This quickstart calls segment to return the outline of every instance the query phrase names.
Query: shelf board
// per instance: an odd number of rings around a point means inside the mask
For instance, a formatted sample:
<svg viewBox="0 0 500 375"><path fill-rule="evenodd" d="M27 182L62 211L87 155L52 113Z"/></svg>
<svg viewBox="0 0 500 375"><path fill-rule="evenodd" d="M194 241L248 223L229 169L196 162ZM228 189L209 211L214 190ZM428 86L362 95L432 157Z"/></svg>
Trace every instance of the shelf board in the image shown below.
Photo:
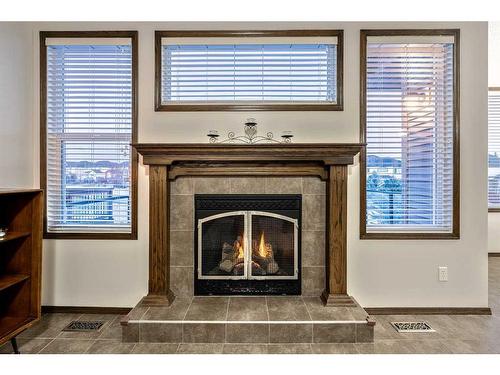
<svg viewBox="0 0 500 375"><path fill-rule="evenodd" d="M0 345L6 342L33 324L32 322L38 319L28 316L15 317L5 316L0 316Z"/></svg>
<svg viewBox="0 0 500 375"><path fill-rule="evenodd" d="M16 239L23 238L30 236L32 234L29 232L8 232L7 235L1 238L0 239L0 244L4 242L8 242Z"/></svg>
<svg viewBox="0 0 500 375"><path fill-rule="evenodd" d="M30 278L30 276L29 275L17 274L7 274L5 275L0 275L0 291L1 291L8 288L12 286L20 283Z"/></svg>

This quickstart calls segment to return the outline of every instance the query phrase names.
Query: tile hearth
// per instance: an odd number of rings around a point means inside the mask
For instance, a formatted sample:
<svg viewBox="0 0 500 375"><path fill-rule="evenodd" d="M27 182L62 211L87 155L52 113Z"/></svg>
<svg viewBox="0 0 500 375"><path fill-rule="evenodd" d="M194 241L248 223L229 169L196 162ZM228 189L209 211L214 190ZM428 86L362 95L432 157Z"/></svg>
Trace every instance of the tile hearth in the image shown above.
<svg viewBox="0 0 500 375"><path fill-rule="evenodd" d="M360 306L350 307L324 307L319 297L282 296L270 297L206 297L176 298L170 307L149 307L139 306L133 309L122 321L122 342L203 343L252 343L256 344L305 343L340 343L373 342L374 323Z"/></svg>

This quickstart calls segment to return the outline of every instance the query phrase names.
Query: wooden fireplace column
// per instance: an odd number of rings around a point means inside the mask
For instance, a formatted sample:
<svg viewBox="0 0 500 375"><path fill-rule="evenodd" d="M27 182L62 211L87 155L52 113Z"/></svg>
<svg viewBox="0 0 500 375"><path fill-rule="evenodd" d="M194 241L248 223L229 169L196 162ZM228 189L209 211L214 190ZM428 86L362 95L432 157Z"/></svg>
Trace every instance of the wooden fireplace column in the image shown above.
<svg viewBox="0 0 500 375"><path fill-rule="evenodd" d="M348 306L356 304L353 300L347 293L347 171L347 165L330 165L327 184L327 223L326 228L327 232L326 239L326 287L321 296L321 298L326 306Z"/></svg>
<svg viewBox="0 0 500 375"><path fill-rule="evenodd" d="M173 301L175 297L170 287L170 189L168 175L169 165L150 165L149 170L149 264L148 295L142 299L141 304L146 306L159 305L170 305Z"/></svg>
<svg viewBox="0 0 500 375"><path fill-rule="evenodd" d="M154 305L167 306L171 304L175 297L170 288L170 198L169 189L170 181L180 176L316 176L327 182L326 233L326 285L321 297L326 306L350 306L356 303L347 293L347 187L348 165L353 163L353 158L362 148L364 144L294 144L250 145L184 144L146 144L132 145L143 156L143 163L149 166L149 266L148 295L141 300L140 304L148 306Z"/></svg>

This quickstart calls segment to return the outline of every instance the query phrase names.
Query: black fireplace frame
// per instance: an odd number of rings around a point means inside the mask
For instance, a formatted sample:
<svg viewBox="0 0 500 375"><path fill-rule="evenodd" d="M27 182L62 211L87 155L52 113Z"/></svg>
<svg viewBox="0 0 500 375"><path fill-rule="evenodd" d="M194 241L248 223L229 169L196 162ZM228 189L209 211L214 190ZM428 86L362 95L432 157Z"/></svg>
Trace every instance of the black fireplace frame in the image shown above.
<svg viewBox="0 0 500 375"><path fill-rule="evenodd" d="M198 296L215 295L300 295L302 274L301 265L301 254L302 196L298 194L195 194L194 199L195 214L194 219L194 295ZM248 279L233 280L225 279L198 279L198 230L197 226L198 220L212 215L234 211L243 211L261 211L283 215L298 220L297 238L298 244L297 255L298 275L297 279L268 279L264 280Z"/></svg>

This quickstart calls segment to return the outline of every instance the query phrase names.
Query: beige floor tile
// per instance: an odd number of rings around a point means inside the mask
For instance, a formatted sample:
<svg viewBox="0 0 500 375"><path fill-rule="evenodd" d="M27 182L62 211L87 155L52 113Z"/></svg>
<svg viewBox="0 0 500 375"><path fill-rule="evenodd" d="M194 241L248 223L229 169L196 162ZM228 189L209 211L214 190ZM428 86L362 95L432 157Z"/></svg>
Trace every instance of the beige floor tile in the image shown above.
<svg viewBox="0 0 500 375"><path fill-rule="evenodd" d="M86 353L88 349L92 346L95 340L80 339L56 339L49 343L46 347L39 352L42 354L82 354Z"/></svg>
<svg viewBox="0 0 500 375"><path fill-rule="evenodd" d="M87 353L92 354L129 354L133 349L135 345L134 343L124 343L119 340L96 340L88 350Z"/></svg>
<svg viewBox="0 0 500 375"><path fill-rule="evenodd" d="M184 343L179 345L177 352L177 354L222 354L224 344L186 344Z"/></svg>

